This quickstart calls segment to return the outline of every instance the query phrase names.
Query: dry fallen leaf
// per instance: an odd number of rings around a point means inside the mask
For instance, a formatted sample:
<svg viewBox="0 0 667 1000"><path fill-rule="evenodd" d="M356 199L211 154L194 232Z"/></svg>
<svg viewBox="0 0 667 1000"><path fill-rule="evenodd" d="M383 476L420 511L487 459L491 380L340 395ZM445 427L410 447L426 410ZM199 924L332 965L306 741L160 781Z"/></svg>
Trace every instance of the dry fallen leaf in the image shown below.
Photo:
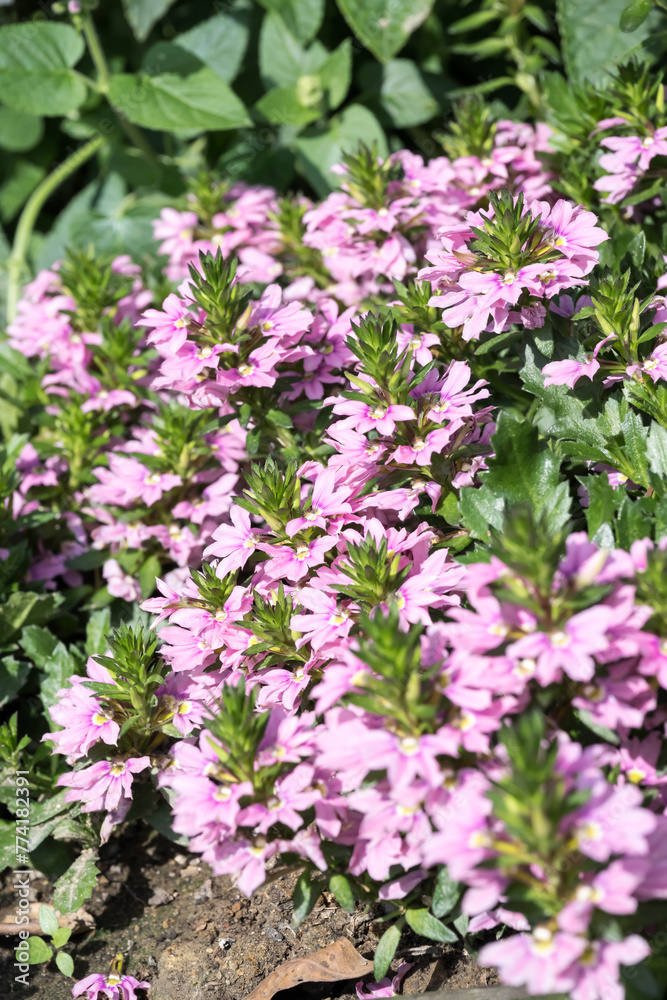
<svg viewBox="0 0 667 1000"><path fill-rule="evenodd" d="M21 930L26 930L29 934L42 935L38 919L39 909L41 904L37 902L32 902L29 907L28 915L30 919L28 923L19 924L15 923L16 907L8 907L0 912L0 935L15 935ZM62 915L57 912L59 926L70 928L74 935L95 929L95 920L85 909L81 908L75 912Z"/></svg>
<svg viewBox="0 0 667 1000"><path fill-rule="evenodd" d="M342 937L329 946L301 958L290 960L280 965L247 996L244 1000L270 1000L277 993L306 982L335 982L363 976L373 971L373 963L359 955L349 940Z"/></svg>

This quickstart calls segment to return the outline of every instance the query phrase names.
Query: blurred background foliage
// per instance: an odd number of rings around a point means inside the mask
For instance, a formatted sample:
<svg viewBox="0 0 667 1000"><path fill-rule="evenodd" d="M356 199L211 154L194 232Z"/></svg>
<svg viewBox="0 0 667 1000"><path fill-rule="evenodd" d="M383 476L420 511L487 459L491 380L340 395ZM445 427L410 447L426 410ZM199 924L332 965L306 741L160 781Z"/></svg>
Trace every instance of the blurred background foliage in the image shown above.
<svg viewBox="0 0 667 1000"><path fill-rule="evenodd" d="M165 204L179 204L188 190L209 185L211 175L229 183L239 180L324 196L338 183L330 168L362 140L382 154L407 146L427 158L441 154L454 104L472 94L483 94L497 117L548 120L555 104L565 105L572 86L602 85L628 56L659 65L667 47L667 5L661 0L551 0L540 4L514 0L197 0L75 0L63 2L6 1L0 5L0 261L4 286L18 283L62 256L66 246L139 256L154 254L151 223Z"/></svg>

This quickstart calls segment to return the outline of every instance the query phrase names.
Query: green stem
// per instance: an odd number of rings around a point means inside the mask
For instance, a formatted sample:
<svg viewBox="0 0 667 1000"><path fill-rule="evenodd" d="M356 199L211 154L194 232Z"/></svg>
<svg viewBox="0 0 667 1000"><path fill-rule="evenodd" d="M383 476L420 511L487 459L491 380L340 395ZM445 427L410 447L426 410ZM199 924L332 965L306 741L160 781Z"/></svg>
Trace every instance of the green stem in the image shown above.
<svg viewBox="0 0 667 1000"><path fill-rule="evenodd" d="M98 88L101 93L108 96L110 77L108 65L91 15L88 13L82 16L82 30L85 39L98 76ZM123 116L120 112L116 111L121 126L132 143L154 162L157 162L154 151L140 130Z"/></svg>
<svg viewBox="0 0 667 1000"><path fill-rule="evenodd" d="M101 92L106 94L108 92L110 75L106 61L97 32L90 13L85 13L82 17L82 30L92 59L98 74L98 81Z"/></svg>
<svg viewBox="0 0 667 1000"><path fill-rule="evenodd" d="M7 317L10 322L15 316L22 274L25 267L27 247L36 221L43 204L65 179L71 175L100 149L105 141L103 136L97 135L74 152L48 175L37 187L24 207L17 226L12 251L8 261Z"/></svg>

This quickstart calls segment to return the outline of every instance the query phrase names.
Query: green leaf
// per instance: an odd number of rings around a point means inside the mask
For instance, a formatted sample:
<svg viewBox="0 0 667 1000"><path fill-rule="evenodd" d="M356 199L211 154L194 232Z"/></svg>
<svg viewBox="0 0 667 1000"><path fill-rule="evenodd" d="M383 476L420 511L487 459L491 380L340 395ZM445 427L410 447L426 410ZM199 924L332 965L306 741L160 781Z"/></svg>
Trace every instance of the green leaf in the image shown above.
<svg viewBox="0 0 667 1000"><path fill-rule="evenodd" d="M374 974L376 981L380 981L387 974L401 938L401 926L396 922L386 930L380 939L375 952L374 961Z"/></svg>
<svg viewBox="0 0 667 1000"><path fill-rule="evenodd" d="M39 906L38 917L39 924L42 931L52 937L57 931L59 926L56 914L52 907L43 904Z"/></svg>
<svg viewBox="0 0 667 1000"><path fill-rule="evenodd" d="M23 629L19 640L19 644L28 657L34 662L37 667L43 668L58 644L58 639L46 628L34 625L29 625Z"/></svg>
<svg viewBox="0 0 667 1000"><path fill-rule="evenodd" d="M40 688L40 696L44 707L48 710L57 702L57 691L66 686L70 677L78 673L77 664L63 643L59 642L51 655L44 665L43 670L44 675Z"/></svg>
<svg viewBox="0 0 667 1000"><path fill-rule="evenodd" d="M646 456L652 472L661 477L667 478L667 430L656 422L652 421L646 446Z"/></svg>
<svg viewBox="0 0 667 1000"><path fill-rule="evenodd" d="M646 237L644 232L640 231L630 242L627 247L627 252L631 259L633 265L640 269L644 261L646 250Z"/></svg>
<svg viewBox="0 0 667 1000"><path fill-rule="evenodd" d="M492 438L495 455L488 460L489 471L481 476L484 485L496 495L503 497L509 507L519 504L529 504L537 514L544 508L556 509L551 525L555 530L567 520L568 512L559 505L554 505L554 501L563 497L558 493L560 460L544 441L540 441L537 429L526 419L520 420L507 411L500 411L496 431Z"/></svg>
<svg viewBox="0 0 667 1000"><path fill-rule="evenodd" d="M416 933L433 940L446 943L453 943L459 940L455 932L433 916L427 908L407 908L405 915L407 923Z"/></svg>
<svg viewBox="0 0 667 1000"><path fill-rule="evenodd" d="M325 5L324 0L259 0L266 10L279 15L294 38L303 43L307 42L317 34L323 19Z"/></svg>
<svg viewBox="0 0 667 1000"><path fill-rule="evenodd" d="M620 21L628 0L557 0L557 14L561 37L564 64L570 83L579 84L586 82L598 85L610 84L610 73L633 53L640 59L647 58L642 44L659 30L661 18L657 12L651 14L630 36L620 29Z"/></svg>
<svg viewBox="0 0 667 1000"><path fill-rule="evenodd" d="M85 101L87 89L83 79L72 69L84 53L83 37L69 24L41 21L6 25L0 28L0 93L4 104L18 111L33 115L60 116L78 107Z"/></svg>
<svg viewBox="0 0 667 1000"><path fill-rule="evenodd" d="M433 5L433 0L337 0L339 8L356 37L382 62L387 62L403 47L410 35L427 17Z"/></svg>
<svg viewBox="0 0 667 1000"><path fill-rule="evenodd" d="M586 514L589 538L593 539L603 524L610 523L626 495L625 489L621 487L615 487L610 486L607 473L602 473L579 478L579 482L586 488L589 496L589 505L586 509Z"/></svg>
<svg viewBox="0 0 667 1000"><path fill-rule="evenodd" d="M199 23L191 29L176 37L175 44L193 54L227 83L231 83L239 71L249 41L249 20L246 10L237 10L231 9Z"/></svg>
<svg viewBox="0 0 667 1000"><path fill-rule="evenodd" d="M461 491L458 507L462 525L469 530L473 538L488 540L489 534L489 527L502 528L505 506L504 499L494 494L490 488L484 486L480 488L470 487L464 487Z"/></svg>
<svg viewBox="0 0 667 1000"><path fill-rule="evenodd" d="M458 901L461 892L459 883L451 879L447 867L442 865L438 873L431 909L436 918L441 918L447 915L454 907Z"/></svg>
<svg viewBox="0 0 667 1000"><path fill-rule="evenodd" d="M72 958L69 954L62 952L58 952L55 958L56 964L59 970L67 977L72 977L74 970L74 963Z"/></svg>
<svg viewBox="0 0 667 1000"><path fill-rule="evenodd" d="M169 131L182 129L202 131L235 129L251 123L242 103L223 80L210 68L205 67L187 76L167 72L154 76L123 74L113 76L110 81L109 99L118 111L125 114L131 122L152 129Z"/></svg>
<svg viewBox="0 0 667 1000"><path fill-rule="evenodd" d="M162 17L173 4L175 0L123 0L123 6L125 14L134 34L138 41L144 41L147 37L155 23Z"/></svg>
<svg viewBox="0 0 667 1000"><path fill-rule="evenodd" d="M587 710L580 709L575 709L574 713L579 720L592 732L599 737L613 745L618 745L620 741L617 733L609 728L595 721Z"/></svg>
<svg viewBox="0 0 667 1000"><path fill-rule="evenodd" d="M370 146L376 141L379 155L384 158L387 154L387 145L384 133L378 121L370 111L358 104L351 104L342 113L331 120L328 127L311 127L298 137L295 144L297 150L299 167L320 196L324 197L333 189L340 186L340 178L330 172L332 166L341 162L343 154L356 152L361 141Z"/></svg>
<svg viewBox="0 0 667 1000"><path fill-rule="evenodd" d="M341 874L333 874L329 881L329 888L342 908L348 912L353 913L355 909L355 899L349 879L345 876Z"/></svg>
<svg viewBox="0 0 667 1000"><path fill-rule="evenodd" d="M95 886L99 870L96 865L97 855L93 849L85 849L69 868L55 883L53 893L53 902L56 908L62 913L67 913L77 910L92 893Z"/></svg>
<svg viewBox="0 0 667 1000"><path fill-rule="evenodd" d="M620 23L621 31L628 33L633 32L643 24L651 12L652 8L651 0L632 0L627 5L621 14Z"/></svg>
<svg viewBox="0 0 667 1000"><path fill-rule="evenodd" d="M93 612L89 616L86 628L86 638L85 651L88 656L97 655L103 655L107 652L108 646L108 637L111 633L110 611L107 607Z"/></svg>
<svg viewBox="0 0 667 1000"><path fill-rule="evenodd" d="M373 107L385 115L395 127L412 127L428 121L440 112L440 105L429 88L417 65L409 59L394 59L384 65L368 62L360 71L360 81L363 88L374 95Z"/></svg>
<svg viewBox="0 0 667 1000"><path fill-rule="evenodd" d="M142 599L147 599L154 591L156 578L161 572L161 566L160 561L156 555L152 555L143 564L138 573L138 579L141 590Z"/></svg>
<svg viewBox="0 0 667 1000"><path fill-rule="evenodd" d="M52 939L54 947L59 948L66 944L71 935L71 929L67 927L59 927L52 933Z"/></svg>
<svg viewBox="0 0 667 1000"><path fill-rule="evenodd" d="M16 845L15 841L16 833L16 825L14 820L0 820L0 872L4 870L6 867L15 866L16 862Z"/></svg>
<svg viewBox="0 0 667 1000"><path fill-rule="evenodd" d="M275 425L282 428L292 428L292 420L288 413L274 409L267 410L266 418Z"/></svg>
<svg viewBox="0 0 667 1000"><path fill-rule="evenodd" d="M273 13L269 13L264 17L259 38L259 64L261 76L266 87L295 85L299 77L313 69L307 54L298 41L290 32L281 17Z"/></svg>
<svg viewBox="0 0 667 1000"><path fill-rule="evenodd" d="M300 876L296 883L293 895L293 908L292 928L297 929L312 911L321 893L323 886L323 880L311 881L310 870L305 870Z"/></svg>
<svg viewBox="0 0 667 1000"><path fill-rule="evenodd" d="M18 152L30 150L40 142L44 132L43 118L21 112L9 107L0 107L0 147L11 152Z"/></svg>
<svg viewBox="0 0 667 1000"><path fill-rule="evenodd" d="M28 949L28 964L32 965L44 963L49 961L53 955L52 949L40 937L32 936L27 939Z"/></svg>
<svg viewBox="0 0 667 1000"><path fill-rule="evenodd" d="M261 119L277 125L282 125L300 128L318 119L321 115L321 99L317 100L315 104L304 104L300 98L297 86L275 87L270 90L255 104L254 109ZM320 99L323 94L320 84L319 89Z"/></svg>
<svg viewBox="0 0 667 1000"><path fill-rule="evenodd" d="M344 100L350 87L352 70L352 46L351 39L347 38L330 54L318 68L317 72L327 93L329 110L335 110Z"/></svg>
<svg viewBox="0 0 667 1000"><path fill-rule="evenodd" d="M48 619L57 606L63 600L51 600L57 595L40 595L34 592L18 591L11 594L7 601L0 606L0 643L5 643L12 639L23 626L34 623L38 624Z"/></svg>
<svg viewBox="0 0 667 1000"><path fill-rule="evenodd" d="M15 162L13 170L0 189L0 217L5 222L9 222L14 218L45 175L44 168L26 159L20 159Z"/></svg>
<svg viewBox="0 0 667 1000"><path fill-rule="evenodd" d="M468 914L462 913L453 920L453 925L463 938L467 933L470 920Z"/></svg>
<svg viewBox="0 0 667 1000"><path fill-rule="evenodd" d="M7 655L0 660L0 708L17 696L26 680L30 670L30 665L23 661L18 661L12 655Z"/></svg>

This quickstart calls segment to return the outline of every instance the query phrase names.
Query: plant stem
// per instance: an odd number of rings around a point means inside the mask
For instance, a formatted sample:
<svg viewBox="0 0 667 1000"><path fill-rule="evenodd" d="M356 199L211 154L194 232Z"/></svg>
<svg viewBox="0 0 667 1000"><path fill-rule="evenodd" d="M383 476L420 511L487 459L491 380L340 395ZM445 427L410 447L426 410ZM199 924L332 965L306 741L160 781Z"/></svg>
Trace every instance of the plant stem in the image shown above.
<svg viewBox="0 0 667 1000"><path fill-rule="evenodd" d="M8 261L7 317L10 322L14 318L19 295L20 282L25 265L27 247L39 213L44 203L63 181L73 173L99 150L105 141L103 136L96 135L73 153L49 174L36 188L23 209L16 230L12 251Z"/></svg>
<svg viewBox="0 0 667 1000"><path fill-rule="evenodd" d="M108 66L100 40L90 13L86 13L82 18L82 30L85 39L98 76L97 84L100 92L108 97L110 74ZM132 143L154 162L157 162L154 151L140 130L130 122L120 113L116 111L121 126Z"/></svg>
<svg viewBox="0 0 667 1000"><path fill-rule="evenodd" d="M106 61L97 32L90 13L85 13L82 17L82 30L92 59L98 74L98 81L101 92L107 94L109 87L109 81L110 75Z"/></svg>

